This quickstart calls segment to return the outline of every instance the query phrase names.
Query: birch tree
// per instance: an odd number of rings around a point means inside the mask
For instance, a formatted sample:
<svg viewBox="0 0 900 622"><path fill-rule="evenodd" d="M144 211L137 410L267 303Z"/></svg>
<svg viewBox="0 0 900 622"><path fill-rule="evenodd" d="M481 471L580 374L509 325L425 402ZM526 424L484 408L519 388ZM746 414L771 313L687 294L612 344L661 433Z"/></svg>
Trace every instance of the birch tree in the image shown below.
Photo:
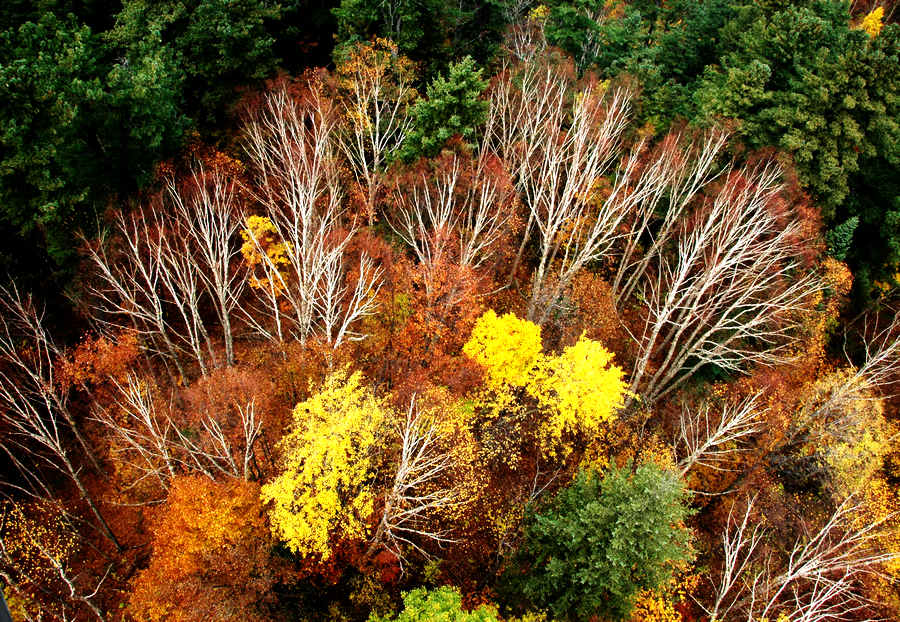
<svg viewBox="0 0 900 622"><path fill-rule="evenodd" d="M223 335L227 365L234 365L233 319L247 281L243 270L239 268L240 248L236 241L242 226L240 203L237 196L236 182L232 180L218 167L207 169L200 163L192 172L187 186L180 189L173 178L168 181L167 188L173 223L172 229L183 242L181 248L199 276L202 287L212 301Z"/></svg>
<svg viewBox="0 0 900 622"><path fill-rule="evenodd" d="M405 557L404 548L408 546L428 557L421 541L429 541L439 544L453 542L449 530L440 527L439 512L459 503L460 493L448 480L453 464L453 454L446 448L440 424L418 408L414 397L411 401L405 419L399 427L400 451L391 486L386 495L381 519L373 536L370 551L381 543L401 559Z"/></svg>
<svg viewBox="0 0 900 622"><path fill-rule="evenodd" d="M775 364L792 359L792 334L800 328L803 313L807 311L822 287L817 277L801 265L797 240L801 238L802 223L790 214L780 218L774 204L780 190L778 168L772 164L765 164L727 174L722 189L710 202L682 222L673 240L672 252L659 255L654 267L648 271L640 293L647 312L638 337L639 354L631 379L631 388L649 404L671 392L704 365L712 364L733 372L751 364Z"/></svg>
<svg viewBox="0 0 900 622"><path fill-rule="evenodd" d="M125 488L126 492L139 491L148 483L152 490L168 491L171 480L180 473L200 473L212 479L223 476L249 480L251 476L251 466L255 461L255 447L262 431L262 422L256 417L254 402L235 405L238 416L236 439L226 432L222 422L210 416L203 416L196 426L187 426L173 419L171 403L166 404L152 386L134 374L130 374L124 382L113 381L117 395L109 407L98 406L94 407L94 419L105 427L110 435L112 454L116 460L127 463L134 476Z"/></svg>
<svg viewBox="0 0 900 622"><path fill-rule="evenodd" d="M255 330L267 338L282 341L290 336L302 342L313 336L321 337L335 348L344 341L365 338L353 329L359 320L376 309L375 297L380 287L381 272L365 254L361 255L354 279L348 280L344 256L355 231L354 223L345 223L336 149L336 113L316 78L311 78L297 98L285 86L267 93L258 109L252 111L244 132L244 146L255 167L257 183L253 191L262 208L281 251L277 260L269 254L258 236L249 230L245 238L253 246L268 287L257 288L259 314L271 321L264 324L248 313L247 318Z"/></svg>
<svg viewBox="0 0 900 622"><path fill-rule="evenodd" d="M755 394L735 404L727 403L711 412L712 408L708 402L704 402L697 413L691 413L688 408L683 407L679 422L679 427L674 446L683 453L677 464L683 476L694 467L699 466L721 470L721 463L728 460L742 449L740 444L762 429L761 418L766 409L761 409L758 402L759 394Z"/></svg>
<svg viewBox="0 0 900 622"><path fill-rule="evenodd" d="M775 551L764 555L761 543L767 535L764 529L750 524L753 501L749 501L742 518L735 518L733 507L723 539L723 567L713 581L714 590L711 604L704 607L712 619L773 619L784 613L789 619L819 622L858 619L858 615L874 605L862 592L862 580L881 573L884 564L896 560L900 552L883 549L884 535L896 517L892 514L873 522L860 521L861 501L851 494L832 511L817 529L809 529L805 523L800 523L802 534L782 555Z"/></svg>
<svg viewBox="0 0 900 622"><path fill-rule="evenodd" d="M114 230L117 235L118 249L112 247L110 237L102 234L96 244L87 245L87 253L96 271L96 282L89 286L94 320L103 328L116 330L127 329L134 331L149 352L160 356L168 364L173 364L181 378L188 377L181 361L182 349L175 344L176 330L168 316L164 294L163 275L168 268L168 260L163 256L168 247L163 242L150 243L151 237L160 237L159 224L142 212L127 215L120 211L115 216Z"/></svg>
<svg viewBox="0 0 900 622"><path fill-rule="evenodd" d="M496 157L482 150L473 161L456 154L444 154L436 159L436 170L415 170L410 184L404 176L394 187L393 196L396 209L388 221L393 230L412 249L425 274L426 294L431 297L434 289L433 276L435 271L451 263L465 272L474 272L490 258L498 241L506 230L511 215L508 206L513 191L501 163ZM458 302L452 293L447 304Z"/></svg>
<svg viewBox="0 0 900 622"><path fill-rule="evenodd" d="M339 145L349 162L357 182L362 190L369 227L374 223L376 198L383 184L384 169L401 147L413 121L407 111L417 94L413 87L414 71L411 61L399 55L397 46L388 40L377 40L371 43L360 43L346 51L337 64L336 73L343 95L341 99L342 121L339 125Z"/></svg>
<svg viewBox="0 0 900 622"><path fill-rule="evenodd" d="M99 471L99 466L68 405L68 394L58 385L54 370L60 352L43 327L43 312L38 311L31 298L13 287L0 289L0 415L6 431L0 439L0 446L20 473L27 487L12 485L23 492L30 492L46 499L53 498L53 490L44 469L60 473L69 478L92 513L101 532L121 551L119 542L105 519L97 502L85 484L82 466L74 455L67 435L72 432L85 454Z"/></svg>

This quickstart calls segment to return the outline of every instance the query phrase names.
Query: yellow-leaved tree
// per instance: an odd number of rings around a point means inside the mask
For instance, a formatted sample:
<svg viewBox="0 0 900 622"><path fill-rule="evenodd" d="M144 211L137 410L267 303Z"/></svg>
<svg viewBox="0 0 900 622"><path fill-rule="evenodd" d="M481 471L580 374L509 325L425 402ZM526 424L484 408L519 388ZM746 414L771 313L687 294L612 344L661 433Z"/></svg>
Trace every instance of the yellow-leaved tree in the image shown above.
<svg viewBox="0 0 900 622"><path fill-rule="evenodd" d="M615 418L617 410L623 407L628 385L621 368L612 364L613 356L600 342L581 336L575 344L566 348L558 355L543 355L539 326L510 314L499 316L490 309L476 323L470 339L463 348L464 353L484 367L487 388L479 405L496 418L505 411L521 418L525 412L538 414L534 433L544 455L552 455L566 445L565 436L589 438L598 432L602 424Z"/></svg>
<svg viewBox="0 0 900 622"><path fill-rule="evenodd" d="M861 22L859 27L867 33L871 37L875 37L879 35L883 27L884 8L882 6L878 6L866 15Z"/></svg>
<svg viewBox="0 0 900 622"><path fill-rule="evenodd" d="M591 435L596 434L602 424L615 418L617 410L623 407L628 385L621 368L612 364L613 355L600 342L589 339L582 335L574 345L565 348L560 355L544 357L533 374L528 389L545 411L546 417L541 438L545 450L550 450L559 443L565 433Z"/></svg>
<svg viewBox="0 0 900 622"><path fill-rule="evenodd" d="M506 386L519 387L525 386L530 381L532 373L541 356L542 347L540 327L532 322L519 318L510 313L499 316L492 310L488 310L477 320L469 340L463 347L464 354L481 365L485 371L487 384L490 388L501 390Z"/></svg>
<svg viewBox="0 0 900 622"><path fill-rule="evenodd" d="M350 374L346 369L331 373L317 393L294 408L292 428L279 444L281 455L281 474L262 488L262 500L273 503L270 515L273 532L294 552L302 557L318 556L323 560L330 558L334 539L365 540L377 493L374 489L375 472L386 423L385 407L369 388L363 386L360 372Z"/></svg>
<svg viewBox="0 0 900 622"><path fill-rule="evenodd" d="M283 288L280 278L274 278L267 273L275 270L280 274L282 268L288 264L286 243L278 237L278 231L269 217L251 215L246 220L245 227L241 232L243 243L240 251L245 261L253 272L250 278L250 285L255 288L262 289L273 288L279 296ZM261 277L256 274L261 269L266 276Z"/></svg>

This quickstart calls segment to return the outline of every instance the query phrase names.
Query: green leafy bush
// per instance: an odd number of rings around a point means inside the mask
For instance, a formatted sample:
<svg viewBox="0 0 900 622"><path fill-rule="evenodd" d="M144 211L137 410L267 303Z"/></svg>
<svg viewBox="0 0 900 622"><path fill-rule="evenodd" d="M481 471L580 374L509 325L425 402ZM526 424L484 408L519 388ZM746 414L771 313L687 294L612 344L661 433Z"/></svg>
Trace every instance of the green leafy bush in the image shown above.
<svg viewBox="0 0 900 622"><path fill-rule="evenodd" d="M533 513L527 521L523 543L504 576L504 589L515 601L523 597L535 607L549 609L554 617L565 620L586 620L596 615L616 619L626 618L639 591L658 587L672 575L673 562L689 559L689 533L682 524L690 513L682 485L676 475L651 464L636 467L610 468L603 477L592 471L581 471L574 482Z"/></svg>
<svg viewBox="0 0 900 622"><path fill-rule="evenodd" d="M416 589L409 592L404 596L404 609L395 616L387 616L383 617L373 614L369 618L369 622L429 622L433 621L446 622L498 622L497 612L492 608L482 606L469 612L463 610L460 592L456 588L444 586L430 591L423 588Z"/></svg>

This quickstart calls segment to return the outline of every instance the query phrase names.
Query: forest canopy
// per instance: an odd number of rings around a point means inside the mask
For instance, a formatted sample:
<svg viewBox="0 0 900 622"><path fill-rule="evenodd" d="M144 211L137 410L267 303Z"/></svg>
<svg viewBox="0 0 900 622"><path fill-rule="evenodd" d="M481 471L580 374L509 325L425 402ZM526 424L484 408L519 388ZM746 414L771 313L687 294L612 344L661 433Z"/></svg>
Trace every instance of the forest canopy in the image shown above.
<svg viewBox="0 0 900 622"><path fill-rule="evenodd" d="M0 264L0 585L14 620L269 620L551 622L832 622L900 618L900 401L900 307L899 12L891 0L670 0L460 0L285 0L17 0L0 5Z"/></svg>

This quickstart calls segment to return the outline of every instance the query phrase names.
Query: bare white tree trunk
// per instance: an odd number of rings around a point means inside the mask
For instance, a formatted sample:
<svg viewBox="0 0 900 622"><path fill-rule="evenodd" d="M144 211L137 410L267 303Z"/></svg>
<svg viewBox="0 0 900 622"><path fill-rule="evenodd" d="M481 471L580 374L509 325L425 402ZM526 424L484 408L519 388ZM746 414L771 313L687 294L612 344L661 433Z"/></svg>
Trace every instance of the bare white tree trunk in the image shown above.
<svg viewBox="0 0 900 622"><path fill-rule="evenodd" d="M791 359L791 335L799 326L801 317L822 286L817 277L801 268L795 245L802 225L795 217L784 222L777 217L771 204L780 191L778 169L772 164L728 175L724 187L710 205L682 224L674 240L675 252L659 254L654 271L648 273L641 295L648 309L639 340L639 354L631 379L631 389L650 403L669 393L704 365L713 364L731 371L749 364L777 364Z"/></svg>
<svg viewBox="0 0 900 622"><path fill-rule="evenodd" d="M416 94L411 81L412 75L411 69L403 65L404 61L397 58L397 49L383 50L374 45L369 62L365 64L356 61L342 77L349 91L342 100L343 120L339 127L340 147L346 156L356 179L365 194L367 216L371 227L375 217L375 201L383 183L383 174L386 165L401 147L413 121L408 114L408 108Z"/></svg>
<svg viewBox="0 0 900 622"><path fill-rule="evenodd" d="M387 220L397 235L412 248L425 275L426 294L431 298L434 288L433 272L449 264L460 267L465 271L474 271L490 258L511 217L508 203L511 198L511 189L496 157L482 150L473 163L458 155L444 156L438 163L438 170L412 183L397 187L393 190L396 214ZM458 302L456 295L461 287L447 297L447 305Z"/></svg>
<svg viewBox="0 0 900 622"><path fill-rule="evenodd" d="M400 438L400 452L392 486L386 497L381 519L372 540L370 551L380 544L385 546L400 559L404 559L403 547L408 546L427 556L427 552L422 548L421 541L426 540L440 544L452 542L449 531L440 527L440 519L434 514L459 503L459 493L452 485L448 486L445 481L453 464L452 454L448 451L439 424L420 411L413 397L410 404L405 421L398 431Z"/></svg>
<svg viewBox="0 0 900 622"><path fill-rule="evenodd" d="M364 338L350 327L375 310L375 294L380 287L381 271L364 255L355 283L347 283L343 254L355 231L352 224L344 228L335 134L335 113L315 84L310 84L305 101L296 101L284 88L269 93L260 111L252 117L245 130L245 146L256 167L260 189L256 193L274 230L274 239L283 247L282 264L272 258L261 243L248 231L249 237L254 240L268 287L256 288L266 315L273 320L280 336L282 323L289 322L294 337L302 342L313 336L321 336L336 349L344 339ZM261 334L271 339L272 332L250 318ZM290 316L280 310L284 302L291 311Z"/></svg>
<svg viewBox="0 0 900 622"><path fill-rule="evenodd" d="M121 244L120 253L111 253L103 236L96 246L88 245L88 253L97 271L99 283L89 288L94 300L93 309L95 318L102 326L134 330L144 343L145 348L173 363L182 379L187 377L181 362L181 349L174 344L173 335L177 332L165 315L164 274L168 269L168 260L164 255L168 247L159 241L160 236L159 223L148 220L143 213L126 216L120 212L116 215L116 228Z"/></svg>
<svg viewBox="0 0 900 622"><path fill-rule="evenodd" d="M173 229L179 231L179 237L186 242L183 247L191 261L195 263L203 287L214 302L217 315L222 328L228 366L234 364L234 343L232 319L247 281L245 272L238 267L240 252L235 242L242 225L240 205L235 194L235 184L220 170L215 168L208 171L200 166L192 172L191 184L186 197L171 179L168 184L168 195L172 208Z"/></svg>
<svg viewBox="0 0 900 622"><path fill-rule="evenodd" d="M753 501L749 501L742 519L735 519L732 510L723 539L724 557L719 579L713 582L714 600L706 609L712 619L774 619L783 613L791 620L804 620L817 622L858 619L857 613L874 604L863 595L861 581L867 577L883 573L883 565L900 557L900 552L883 549L884 538L896 516L890 515L873 522L861 520L862 504L852 495L841 503L816 531L810 532L801 524L806 534L783 554L772 553L761 559L757 554L767 533L757 525L751 529L750 524Z"/></svg>
<svg viewBox="0 0 900 622"><path fill-rule="evenodd" d="M677 462L682 476L696 466L701 466L721 470L720 464L742 450L739 444L760 430L762 426L761 416L768 409L761 409L758 402L759 394L755 394L736 404L725 404L718 411L711 415L709 402L705 402L697 414L692 414L684 407L680 419L680 424L674 447L683 449L683 457Z"/></svg>
<svg viewBox="0 0 900 622"><path fill-rule="evenodd" d="M60 353L43 326L43 314L37 310L29 296L23 296L14 285L11 289L0 287L0 391L0 414L7 427L7 434L0 438L0 446L18 468L28 485L52 498L50 488L41 472L42 466L57 471L69 477L92 512L102 533L121 551L121 546L103 516L95 500L84 485L80 467L72 460L65 436L67 430L71 431L98 472L102 473L91 448L82 435L68 407L68 393L57 384L54 367Z"/></svg>
<svg viewBox="0 0 900 622"><path fill-rule="evenodd" d="M649 162L635 175L630 174L630 166L624 166L617 178L615 197L627 204L625 208L629 213L628 235L623 236L621 250L617 249L615 273L611 285L613 299L620 310L633 295L636 287L642 282L652 262L659 257L676 232L676 228L686 214L689 204L696 199L699 191L719 177L713 166L725 146L728 135L723 132L714 130L707 133L700 141L681 147L682 137L677 134L669 134L650 156ZM642 143L633 151L632 159L640 154ZM663 198L667 204L661 209Z"/></svg>
<svg viewBox="0 0 900 622"><path fill-rule="evenodd" d="M131 373L125 383L114 381L118 396L112 408L95 408L94 417L110 431L115 459L128 463L132 471L138 474L125 490L133 490L149 479L163 492L168 490L171 479L180 473L200 473L212 478L222 476L249 479L251 465L254 461L257 442L261 435L262 423L256 416L254 402L236 406L240 422L239 438L237 443L230 438L220 421L211 416L205 416L199 420L199 429L188 429L175 423L168 411L171 407L159 408L159 396L155 394L154 388L135 375Z"/></svg>

